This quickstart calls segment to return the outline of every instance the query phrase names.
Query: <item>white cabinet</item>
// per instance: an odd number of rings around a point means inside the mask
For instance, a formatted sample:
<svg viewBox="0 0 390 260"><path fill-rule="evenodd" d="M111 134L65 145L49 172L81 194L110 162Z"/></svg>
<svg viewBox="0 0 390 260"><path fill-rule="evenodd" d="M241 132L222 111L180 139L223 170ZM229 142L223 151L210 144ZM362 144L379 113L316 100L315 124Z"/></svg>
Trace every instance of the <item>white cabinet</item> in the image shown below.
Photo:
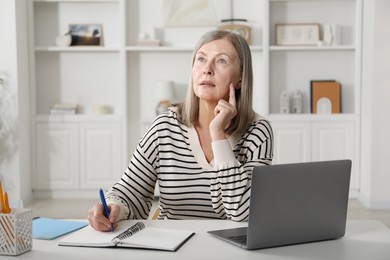
<svg viewBox="0 0 390 260"><path fill-rule="evenodd" d="M274 159L273 164L293 163L302 162L331 160L348 159L352 160L352 164L350 188L353 193L359 189L359 176L358 172L359 168L359 156L355 141L356 137L356 123L353 117L337 117L335 118L331 116L319 118L315 117L311 119L305 116L290 116L288 119L283 116L271 116L271 123L274 133Z"/></svg>
<svg viewBox="0 0 390 260"><path fill-rule="evenodd" d="M121 165L120 156L121 147L119 141L121 139L120 124L113 122L88 122L82 121L64 122L41 119L36 125L36 166L34 188L40 190L60 189L65 190L92 189L96 191L99 187L107 188L113 185L120 177L123 166Z"/></svg>
<svg viewBox="0 0 390 260"><path fill-rule="evenodd" d="M359 174L360 164L359 147L358 137L355 133L359 127L355 125L358 120L343 120L343 122L316 122L312 124L312 160L316 161L344 159L351 159L352 163L350 187L350 194L353 198L359 189L360 176Z"/></svg>
<svg viewBox="0 0 390 260"><path fill-rule="evenodd" d="M329 122L319 121L309 122L307 120L292 122L272 122L275 143L274 152L274 164L329 160L346 159L355 159L354 148L354 122Z"/></svg>
<svg viewBox="0 0 390 260"><path fill-rule="evenodd" d="M79 129L80 143L80 188L85 189L95 189L99 187L109 187L118 181L125 166L121 165L120 154L120 125L116 123L80 123Z"/></svg>
<svg viewBox="0 0 390 260"><path fill-rule="evenodd" d="M302 162L307 162L311 160L311 124L307 122L276 122L272 121L271 124L273 129L274 137L274 157L273 164L291 163Z"/></svg>
<svg viewBox="0 0 390 260"><path fill-rule="evenodd" d="M354 122L313 122L312 125L312 159L316 161L330 160L343 159L351 159L351 160L355 158L354 153Z"/></svg>
<svg viewBox="0 0 390 260"><path fill-rule="evenodd" d="M72 196L77 191L95 190L99 187L110 187L118 180L126 167L127 155L127 122L127 89L125 75L124 30L124 1L120 0L73 1L61 0L48 1L44 0L29 0L28 5L31 87L31 105L33 131L32 135L33 152L32 156L34 192L62 190L61 196ZM92 24L100 24L103 29L103 46L83 46L57 47L55 41L56 37L67 33L69 24ZM78 105L77 113L69 115L50 115L50 109L57 103L74 103Z"/></svg>
<svg viewBox="0 0 390 260"><path fill-rule="evenodd" d="M275 163L283 163L340 159L352 159L351 191L359 190L360 148L360 129L361 67L362 8L363 0L318 0L314 1L308 0L293 1L289 0L272 0L263 2L266 7L265 20L268 25L264 29L264 52L265 74L263 85L268 87L264 93L267 97L264 114L272 123L275 139ZM338 27L340 34L334 34L334 40L330 45L322 44L315 46L284 46L276 45L276 24L308 24L316 23L320 25L320 40L323 40L324 26ZM310 80L336 80L340 82L342 87L341 96L341 114L319 115L310 113ZM280 96L283 91L287 91L291 96L298 90L303 96L303 114L280 114Z"/></svg>
<svg viewBox="0 0 390 260"><path fill-rule="evenodd" d="M79 168L78 129L76 123L65 123L57 122L53 123L39 122L36 126L36 146L34 151L36 166L34 182L34 188L39 189L68 189L78 187L79 183Z"/></svg>

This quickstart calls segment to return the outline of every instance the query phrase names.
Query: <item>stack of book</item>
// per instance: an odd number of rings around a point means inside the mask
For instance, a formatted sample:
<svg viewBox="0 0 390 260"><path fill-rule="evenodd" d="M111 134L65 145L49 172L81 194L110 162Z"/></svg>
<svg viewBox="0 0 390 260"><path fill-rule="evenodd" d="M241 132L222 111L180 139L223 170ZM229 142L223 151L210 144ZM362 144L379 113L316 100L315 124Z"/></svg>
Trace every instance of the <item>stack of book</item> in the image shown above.
<svg viewBox="0 0 390 260"><path fill-rule="evenodd" d="M50 111L51 114L76 114L77 108L77 104L63 103L59 103L61 104L55 104Z"/></svg>

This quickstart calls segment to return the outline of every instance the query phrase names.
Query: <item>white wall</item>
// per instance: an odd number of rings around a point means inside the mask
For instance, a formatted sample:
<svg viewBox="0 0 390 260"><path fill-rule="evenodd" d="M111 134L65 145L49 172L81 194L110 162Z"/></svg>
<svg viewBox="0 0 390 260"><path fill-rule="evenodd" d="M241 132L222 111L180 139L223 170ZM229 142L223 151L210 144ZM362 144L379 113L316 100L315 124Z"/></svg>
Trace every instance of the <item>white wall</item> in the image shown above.
<svg viewBox="0 0 390 260"><path fill-rule="evenodd" d="M360 198L367 207L390 207L390 169L389 165L390 129L390 79L389 75L390 69L390 18L390 0L364 0L363 63L362 117L361 170L361 189ZM0 164L0 177L6 189L10 190L11 203L16 204L20 199L26 202L31 198L31 172L29 139L30 125L29 121L28 76L27 34L26 25L26 1L0 0L0 31L2 35L0 42L0 71L7 70L11 77L10 86L18 100L9 110L17 115L18 127L15 131L18 137L17 145L18 149L12 156L11 160L4 164ZM0 150L0 153L9 152Z"/></svg>
<svg viewBox="0 0 390 260"><path fill-rule="evenodd" d="M390 139L389 135L390 131L390 79L389 75L390 69L390 25L390 1L386 0L377 0L375 1L365 1L364 7L363 54L363 69L362 78L363 82L362 101L362 146L361 157L362 161L361 174L361 193L360 199L367 207L376 208L390 208L390 169L389 165L390 155L389 151L390 145Z"/></svg>
<svg viewBox="0 0 390 260"><path fill-rule="evenodd" d="M0 30L1 34L0 47L0 71L6 71L9 75L9 96L14 96L16 99L9 102L9 106L1 116L9 121L14 123L8 132L7 139L14 145L15 149L4 149L0 151L3 156L0 158L8 158L0 162L0 176L3 186L9 193L11 207L19 206L22 201L26 203L32 198L31 183L30 148L29 141L30 123L29 119L28 76L27 28L26 1L0 0Z"/></svg>

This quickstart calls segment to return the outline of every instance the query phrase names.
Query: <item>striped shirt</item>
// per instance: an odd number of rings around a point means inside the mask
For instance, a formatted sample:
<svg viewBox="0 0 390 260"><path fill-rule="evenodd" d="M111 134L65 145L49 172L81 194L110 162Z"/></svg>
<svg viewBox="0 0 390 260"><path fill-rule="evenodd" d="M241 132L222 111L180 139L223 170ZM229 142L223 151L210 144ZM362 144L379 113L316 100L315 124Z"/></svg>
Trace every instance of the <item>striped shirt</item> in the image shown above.
<svg viewBox="0 0 390 260"><path fill-rule="evenodd" d="M127 168L120 181L111 188L106 195L108 203L119 205L121 209L120 219L144 219L148 218L154 195L154 191L157 179L160 192L160 199L159 203L160 213L157 219L231 219L237 221L244 221L248 219L252 170L254 166L271 164L273 155L273 138L271 126L268 121L258 116L242 136L231 135L227 140L214 141L212 144L214 159L211 163L207 162L200 144L196 130L192 127L188 127L179 122L175 111L171 110L157 117L147 132L140 141Z"/></svg>

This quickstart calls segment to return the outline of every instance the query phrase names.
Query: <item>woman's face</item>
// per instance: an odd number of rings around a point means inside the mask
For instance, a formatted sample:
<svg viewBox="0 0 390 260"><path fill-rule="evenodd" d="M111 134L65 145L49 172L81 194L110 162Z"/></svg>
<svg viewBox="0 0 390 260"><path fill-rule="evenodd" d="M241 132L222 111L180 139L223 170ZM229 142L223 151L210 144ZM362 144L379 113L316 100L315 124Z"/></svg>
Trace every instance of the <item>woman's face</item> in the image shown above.
<svg viewBox="0 0 390 260"><path fill-rule="evenodd" d="M239 88L239 83L241 78L240 61L237 53L232 44L226 39L218 39L205 44L197 51L192 69L192 83L194 92L196 96L203 100L216 103L221 99L228 100L229 94L229 87L231 83L237 88Z"/></svg>

